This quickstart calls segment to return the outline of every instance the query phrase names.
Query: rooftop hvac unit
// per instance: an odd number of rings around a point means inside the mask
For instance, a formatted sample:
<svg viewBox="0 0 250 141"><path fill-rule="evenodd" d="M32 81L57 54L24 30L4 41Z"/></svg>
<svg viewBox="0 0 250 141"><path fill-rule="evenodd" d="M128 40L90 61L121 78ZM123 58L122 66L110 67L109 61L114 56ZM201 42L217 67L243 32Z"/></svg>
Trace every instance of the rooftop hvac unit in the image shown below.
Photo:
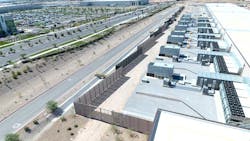
<svg viewBox="0 0 250 141"><path fill-rule="evenodd" d="M228 106L231 113L230 118L231 119L241 120L245 118L245 115L242 107L238 96L234 86L233 83L234 82L228 81L223 81L223 84L225 89L224 89L226 94L226 98L228 102L228 103L227 107Z"/></svg>
<svg viewBox="0 0 250 141"><path fill-rule="evenodd" d="M168 78L164 78L163 81L163 86L165 87L174 88L176 86L176 82L172 81L170 81L172 80Z"/></svg>
<svg viewBox="0 0 250 141"><path fill-rule="evenodd" d="M213 96L215 92L215 90L210 87L204 86L202 90L202 94L206 95Z"/></svg>
<svg viewBox="0 0 250 141"><path fill-rule="evenodd" d="M202 66L209 66L210 64L210 60L208 59L202 59L201 63L202 61Z"/></svg>

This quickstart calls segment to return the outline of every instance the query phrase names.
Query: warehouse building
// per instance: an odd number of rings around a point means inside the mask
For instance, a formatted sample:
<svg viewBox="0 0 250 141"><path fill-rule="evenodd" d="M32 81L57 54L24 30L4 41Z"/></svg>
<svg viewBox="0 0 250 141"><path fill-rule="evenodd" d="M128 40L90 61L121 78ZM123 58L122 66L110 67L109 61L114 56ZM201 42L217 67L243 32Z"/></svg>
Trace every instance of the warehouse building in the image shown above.
<svg viewBox="0 0 250 141"><path fill-rule="evenodd" d="M176 112L170 110L166 110L158 109L158 110L155 117L154 122L153 128L149 137L149 141L182 141L180 140L192 141L239 141L237 140L244 141L249 141L250 135L248 130L244 128L241 128L232 126L217 122L215 122L205 119L187 115Z"/></svg>
<svg viewBox="0 0 250 141"><path fill-rule="evenodd" d="M139 117L146 119L153 120L158 108L167 110L171 110L180 113L185 114L196 117L210 119L208 120L219 121L218 117L214 99L214 97L210 96L202 95L199 87L193 87L189 85L185 85L177 83L176 86L173 87L164 83L168 80L164 79L159 79L147 76L143 76L142 81L137 86L135 90L128 100L123 111L127 114ZM174 85L174 81L170 81L171 83L170 85Z"/></svg>
<svg viewBox="0 0 250 141"><path fill-rule="evenodd" d="M17 31L13 18L9 16L0 16L0 37L2 37L12 34L16 34L17 32Z"/></svg>
<svg viewBox="0 0 250 141"><path fill-rule="evenodd" d="M205 119L207 120L217 121L246 128L250 128L250 122L249 118L250 112L250 98L249 90L250 78L241 76L244 66L244 62L238 58L239 56L236 51L231 51L231 44L228 40L224 38L224 34L210 24L211 28L206 25L198 28L186 27L194 34L187 35L190 34L184 31L186 30L174 30L168 38L168 41L172 40L171 44L161 46L159 54L163 59L158 59L153 63L151 62L148 66L147 76L143 76L141 83L137 86L135 91L129 99L124 109L124 113L152 120L158 109L168 110L187 115L192 117ZM177 45L182 43L188 39L194 39L194 46L187 48L181 48ZM201 23L209 24L212 20L209 18L199 19ZM172 58L162 56L179 56L180 60L176 61ZM170 37L178 37L183 36L183 40L174 40ZM199 44L205 44L203 48L199 49L196 45L199 41ZM165 64L171 64L173 67L164 68ZM167 139L165 138L155 138L155 136L150 140ZM208 65L201 65L201 62L208 62ZM212 133L214 131L209 129L208 133ZM209 121L209 125L214 122ZM199 29L203 32L200 32L196 29ZM166 70L172 68L171 71ZM227 125L221 124L224 126L229 126Z"/></svg>
<svg viewBox="0 0 250 141"><path fill-rule="evenodd" d="M213 18L198 18L199 24L197 28L187 27L192 33L188 36L189 33L184 30L176 30L167 38L183 36L184 40L188 38L194 41L190 48L180 48L181 52L180 61L176 62L171 58L165 57L164 62L172 63L174 67L172 78L156 79L155 77L143 76L141 83L137 86L135 91L129 99L124 109L124 113L147 119L152 120L155 114L154 126L149 141L177 140L213 140L217 141L238 140L249 140L249 131L243 128L250 128L250 78L242 75L242 73L245 69L245 61L241 60L241 56L235 48L236 44L233 43L221 27ZM166 46L161 47L159 56L172 56L171 51L167 51L166 55L163 53ZM183 76L181 80L173 79L174 74L180 74L177 76ZM183 41L175 41L171 44L183 44ZM208 62L208 65L201 65L201 62ZM179 23L184 25L185 21ZM197 48L197 43L201 49ZM169 120L166 116L170 116ZM155 64L151 63L152 67ZM184 31L182 33L177 31Z"/></svg>
<svg viewBox="0 0 250 141"><path fill-rule="evenodd" d="M206 8L207 10L210 14L211 18L213 18L215 23L217 24L218 29L224 29L220 32L223 34L223 39L229 44L231 48L230 51L234 53L236 57L244 63L245 63L247 68L249 68L250 67L249 46L250 42L249 38L250 34L249 28L250 22L250 11L246 9L233 4L227 3L209 3L211 4L206 4ZM242 75L245 75L249 76L248 69L244 69Z"/></svg>
<svg viewBox="0 0 250 141"><path fill-rule="evenodd" d="M128 6L143 5L148 4L148 0L84 0L80 2L80 5L83 6Z"/></svg>

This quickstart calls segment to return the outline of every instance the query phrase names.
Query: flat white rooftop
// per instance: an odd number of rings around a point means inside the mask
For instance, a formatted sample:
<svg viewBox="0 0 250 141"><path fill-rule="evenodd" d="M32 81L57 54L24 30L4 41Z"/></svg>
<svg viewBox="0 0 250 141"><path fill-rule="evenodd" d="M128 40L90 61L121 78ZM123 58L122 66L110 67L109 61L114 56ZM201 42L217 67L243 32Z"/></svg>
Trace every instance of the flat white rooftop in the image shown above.
<svg viewBox="0 0 250 141"><path fill-rule="evenodd" d="M175 66L172 64L161 61L157 60L153 63L154 66L168 68L172 68Z"/></svg>
<svg viewBox="0 0 250 141"><path fill-rule="evenodd" d="M215 98L211 96L203 95L199 87L192 86L189 84L184 85L182 84L177 84L175 88L163 87L163 80L147 76L147 77L142 78L150 83L142 82L137 86L135 91L129 99L126 104L123 110L123 113L139 117L150 120L153 120L156 112L158 108L163 109L197 117L204 118L211 120L218 121L218 115L215 104Z"/></svg>
<svg viewBox="0 0 250 141"><path fill-rule="evenodd" d="M222 27L225 31L229 38L236 47L231 50L235 49L235 51L239 50L245 61L248 65L249 67L250 61L250 57L249 53L250 49L249 47L250 43L249 36L250 38L250 10L228 3L208 3L210 4L206 4L206 6L213 17Z"/></svg>
<svg viewBox="0 0 250 141"><path fill-rule="evenodd" d="M227 66L229 72L234 73L238 73L240 69L240 67L235 60L236 58L233 56L223 56L224 59Z"/></svg>
<svg viewBox="0 0 250 141"><path fill-rule="evenodd" d="M183 141L181 140L190 141L244 141L249 141L250 137L250 131L242 128L239 128L231 126L216 122L214 122L193 117L175 113L164 111L160 111L158 115L156 115L155 123L153 131L151 136L150 141Z"/></svg>

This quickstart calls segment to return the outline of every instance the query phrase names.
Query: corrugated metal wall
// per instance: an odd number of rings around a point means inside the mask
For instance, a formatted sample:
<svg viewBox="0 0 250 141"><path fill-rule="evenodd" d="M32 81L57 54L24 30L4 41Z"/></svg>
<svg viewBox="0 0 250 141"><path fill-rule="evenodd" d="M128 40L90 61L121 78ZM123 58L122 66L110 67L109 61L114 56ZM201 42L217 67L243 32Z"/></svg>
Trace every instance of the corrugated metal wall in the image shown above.
<svg viewBox="0 0 250 141"><path fill-rule="evenodd" d="M101 108L98 108L95 106L88 105L77 102L75 102L74 105L76 113L83 116L101 121L126 128L149 135L153 127L153 123L154 122L143 119L128 115L125 114L112 111Z"/></svg>

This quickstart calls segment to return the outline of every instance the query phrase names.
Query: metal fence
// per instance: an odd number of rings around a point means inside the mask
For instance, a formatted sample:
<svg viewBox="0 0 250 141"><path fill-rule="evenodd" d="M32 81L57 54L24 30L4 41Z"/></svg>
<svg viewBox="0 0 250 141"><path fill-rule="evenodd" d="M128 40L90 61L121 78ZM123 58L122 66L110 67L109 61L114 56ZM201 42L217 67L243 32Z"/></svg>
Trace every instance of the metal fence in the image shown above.
<svg viewBox="0 0 250 141"><path fill-rule="evenodd" d="M96 99L102 95L109 88L116 82L121 78L124 76L123 69L123 68L117 70L116 71L104 79L98 84L87 92L82 96L79 99L79 101L83 104L92 104L95 100Z"/></svg>
<svg viewBox="0 0 250 141"><path fill-rule="evenodd" d="M105 122L111 124L126 128L149 135L153 126L153 123L154 122L143 119L128 115L125 114L112 111L101 108L99 108L95 106L88 105L77 102L74 103L76 113L83 116Z"/></svg>
<svg viewBox="0 0 250 141"><path fill-rule="evenodd" d="M104 79L98 84L87 92L77 100L74 102L75 112L80 115L102 121L112 124L130 129L139 132L146 134L149 134L153 126L153 122L142 119L132 116L121 113L116 112L107 110L106 109L98 108L97 105L94 105L97 100L105 94L105 92L112 88L112 86L117 84L121 79L125 77L124 74L126 73L126 69L133 65L133 63L145 57L144 53L154 46L156 44L156 40L162 35L164 30L166 30L171 23L175 20L175 16L179 14L183 9L181 8L170 20L166 21L164 25L157 30L150 38L139 46L138 47L137 51L133 53L121 62L120 63L116 65L116 71L106 78ZM106 98L108 97L104 97L104 101Z"/></svg>
<svg viewBox="0 0 250 141"><path fill-rule="evenodd" d="M119 69L120 67L124 68L125 67L133 61L139 56L143 53L142 50L142 48L139 48L139 49L130 55L125 59L116 65L116 69Z"/></svg>
<svg viewBox="0 0 250 141"><path fill-rule="evenodd" d="M125 77L124 74L124 70L130 65L128 65L124 68L122 67L118 69L113 73L87 92L77 100L74 103L75 113L86 117L98 120L112 124L126 128L139 132L146 134L149 134L152 128L153 124L151 121L149 121L135 117L116 112L100 108L98 108L98 105L96 106L92 105L97 103L96 102L97 100L98 102L101 97L115 85L123 78ZM104 100L106 99L105 97Z"/></svg>
<svg viewBox="0 0 250 141"><path fill-rule="evenodd" d="M162 35L164 30L168 27L168 23L165 23L165 24L152 34L151 35L149 39L148 39L140 45L138 47L137 51L136 51L130 55L125 59L116 65L116 69L118 69L122 67L123 68L124 68L132 62L137 58L142 55L156 44L156 40Z"/></svg>

